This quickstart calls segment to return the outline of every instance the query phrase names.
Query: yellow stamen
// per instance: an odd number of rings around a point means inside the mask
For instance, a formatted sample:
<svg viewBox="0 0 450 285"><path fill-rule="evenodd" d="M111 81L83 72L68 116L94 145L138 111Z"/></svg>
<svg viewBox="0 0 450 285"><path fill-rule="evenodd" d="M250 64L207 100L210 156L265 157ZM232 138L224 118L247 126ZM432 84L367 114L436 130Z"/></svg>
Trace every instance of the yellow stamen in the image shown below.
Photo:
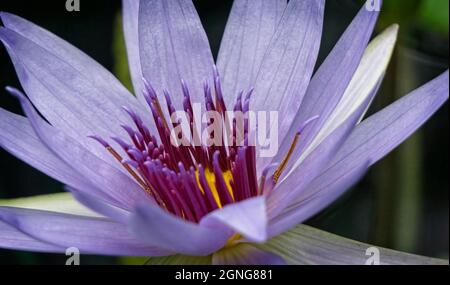
<svg viewBox="0 0 450 285"><path fill-rule="evenodd" d="M211 190L213 196L216 203L219 208L222 208L222 204L216 187L216 179L215 174L208 169L205 169L205 177L209 187ZM232 179L232 175L231 171L227 170L228 171L222 172L222 174L228 190L233 200L234 200L234 195L230 182ZM203 195L205 193L203 188L200 183L198 171L196 171L196 175L197 183Z"/></svg>
<svg viewBox="0 0 450 285"><path fill-rule="evenodd" d="M236 245L236 243L243 237L239 234L237 234L233 235L231 238L230 237L227 241L224 247L225 248L231 247L235 245Z"/></svg>

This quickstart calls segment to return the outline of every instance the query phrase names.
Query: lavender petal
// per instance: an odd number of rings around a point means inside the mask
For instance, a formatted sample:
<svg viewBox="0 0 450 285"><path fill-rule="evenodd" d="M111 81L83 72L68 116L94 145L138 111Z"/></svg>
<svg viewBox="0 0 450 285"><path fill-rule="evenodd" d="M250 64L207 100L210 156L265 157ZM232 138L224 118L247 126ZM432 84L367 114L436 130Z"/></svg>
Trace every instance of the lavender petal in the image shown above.
<svg viewBox="0 0 450 285"><path fill-rule="evenodd" d="M357 165L350 169L341 169L338 174L334 172L328 173L325 175L321 175L321 181L326 181L321 183L319 188L309 188L304 192L308 192L308 194L301 195L301 199L296 200L296 202L288 206L282 213L270 220L269 224L268 233L269 237L275 237L303 222L312 217L334 201L353 185L361 179L366 172L369 166L369 162L364 163L366 164ZM310 189L314 189L314 191L307 191Z"/></svg>
<svg viewBox="0 0 450 285"><path fill-rule="evenodd" d="M288 4L278 27L266 52L257 76L255 84L255 94L252 98L250 105L253 111L278 111L280 115L278 125L278 137L283 138L288 130L302 101L313 72L319 49L322 32L323 16L325 1L321 0L306 1L298 0L291 0ZM264 166L257 161L259 168Z"/></svg>
<svg viewBox="0 0 450 285"><path fill-rule="evenodd" d="M70 191L73 196L79 203L92 210L103 215L104 216L110 218L110 219L123 224L127 224L129 219L130 212L124 209L115 206L101 199L91 195L86 192L88 191L79 191L71 187L66 187L67 190Z"/></svg>
<svg viewBox="0 0 450 285"><path fill-rule="evenodd" d="M143 241L155 246L177 253L196 256L197 255L204 256L212 253L223 247L230 236L230 232L224 231L220 229L211 228L185 221L178 217L171 215L158 206L144 205L137 207L135 212L130 219L130 228L133 233Z"/></svg>
<svg viewBox="0 0 450 285"><path fill-rule="evenodd" d="M80 188L86 188L91 185L80 175L74 171L72 167L63 161L44 145L37 136L28 120L24 117L12 113L0 108L0 146L15 156L53 178L65 184Z"/></svg>
<svg viewBox="0 0 450 285"><path fill-rule="evenodd" d="M371 36L379 13L375 11L368 11L364 6L341 37L333 49L313 77L306 92L305 97L285 138L280 138L282 141L278 154L272 161L280 161L288 149L294 136L296 131L303 122L316 115L320 116L313 124L302 132L302 137L292 156L297 158L301 154L323 126L333 111L344 94L360 63L369 40Z"/></svg>
<svg viewBox="0 0 450 285"><path fill-rule="evenodd" d="M248 90L254 85L255 79L259 70L266 51L284 12L287 4L287 0L235 0L233 4L222 40L217 61L217 66L222 82L223 91L228 108L232 108L235 98L240 90Z"/></svg>
<svg viewBox="0 0 450 285"><path fill-rule="evenodd" d="M176 109L182 109L182 101L181 82L182 78L189 86L194 104L203 102L202 84L206 79L212 87L214 62L206 35L194 6L190 0L183 1L177 0L148 0L139 2L139 40L142 71L145 78L151 84L158 94L162 94L166 89L173 97ZM162 96L159 101L164 101Z"/></svg>
<svg viewBox="0 0 450 285"><path fill-rule="evenodd" d="M404 141L430 118L448 98L448 70L437 78L407 95L359 124L348 138L342 147L323 173L313 180L303 193L280 215L272 221L270 229L271 235L275 235L307 219L322 210L336 199L350 187L364 172L367 168L375 163Z"/></svg>
<svg viewBox="0 0 450 285"><path fill-rule="evenodd" d="M71 138L47 124L37 113L27 98L17 90L12 90L20 100L22 107L37 135L56 155L68 164L72 165L76 172L83 176L100 190L103 197L109 202L117 206L129 209L138 203L142 203L142 201L151 201L149 196L140 187L135 181L93 154L90 150L86 149Z"/></svg>
<svg viewBox="0 0 450 285"><path fill-rule="evenodd" d="M267 238L267 218L265 197L258 197L245 200L241 202L228 205L222 208L212 212L206 216L201 220L200 225L219 228L224 227L225 229L232 230L240 234L250 241L255 242L264 242Z"/></svg>
<svg viewBox="0 0 450 285"><path fill-rule="evenodd" d="M9 207L0 207L0 223L4 223L13 227L36 240L64 248L75 247L79 249L82 254L122 255L139 256L158 256L171 254L169 252L141 243L128 233L126 226L111 221L103 218L99 218L87 217L42 211ZM13 247L14 239L9 247Z"/></svg>
<svg viewBox="0 0 450 285"><path fill-rule="evenodd" d="M108 82L101 76L102 72L97 69L91 61L79 56L78 52L70 49L58 40L43 36L55 49L46 46L42 46L18 33L7 28L0 27L0 39L5 45L15 67L20 81L29 98L44 117L56 128L71 136L81 144L94 150L97 156L110 160L110 155L100 146L87 137L94 134L103 137L108 137L112 134L118 134L122 132L120 125L127 123L129 119L120 106L128 106L144 115L142 106L138 104L136 99L126 91L121 93L117 92L114 88L114 83L112 79Z"/></svg>
<svg viewBox="0 0 450 285"><path fill-rule="evenodd" d="M0 248L17 250L40 252L62 253L66 251L63 247L54 245L37 240L27 235L10 225L1 221L0 222Z"/></svg>
<svg viewBox="0 0 450 285"><path fill-rule="evenodd" d="M378 86L376 86L371 95L366 98L349 117L348 117L309 154L296 168L286 175L285 179L279 182L268 198L268 203L269 219L276 217L285 208L298 198L305 190L311 181L319 175L335 156L337 151L340 149L347 138L353 130L375 95Z"/></svg>

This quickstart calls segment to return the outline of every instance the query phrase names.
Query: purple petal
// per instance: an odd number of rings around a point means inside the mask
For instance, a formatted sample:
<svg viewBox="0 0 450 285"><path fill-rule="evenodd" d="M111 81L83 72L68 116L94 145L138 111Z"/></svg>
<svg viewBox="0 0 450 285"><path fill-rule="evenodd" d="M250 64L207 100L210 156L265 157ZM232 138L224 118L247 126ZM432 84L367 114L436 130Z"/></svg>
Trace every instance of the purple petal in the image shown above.
<svg viewBox="0 0 450 285"><path fill-rule="evenodd" d="M324 5L325 1L321 0L304 1L300 0L291 0L288 4L284 14L264 57L255 83L255 95L251 104L251 108L256 111L277 111L281 114L278 126L278 137L283 138L288 130L301 103L310 80L319 50L322 32Z"/></svg>
<svg viewBox="0 0 450 285"><path fill-rule="evenodd" d="M146 106L144 97L142 93L144 86L142 78L143 74L142 73L140 56L139 49L139 34L138 30L139 4L139 0L122 0L122 18L125 40L128 58L128 62L132 81L134 87L134 91L137 97L144 106Z"/></svg>
<svg viewBox="0 0 450 285"><path fill-rule="evenodd" d="M309 218L322 210L346 191L364 172L370 166L386 155L398 145L406 139L426 121L448 98L448 71L437 78L394 103L383 110L370 117L357 126L333 160L323 173L311 182L303 194L291 204L289 208L271 222L270 231L271 237Z"/></svg>
<svg viewBox="0 0 450 285"><path fill-rule="evenodd" d="M294 151L293 158L288 163L286 167L286 176L292 173L292 169L295 169L319 144L352 114L369 98L373 97L376 93L382 81L394 48L398 32L398 25L392 25L374 39L366 49L363 57L357 69L339 102L334 108L311 141L307 138L308 144L303 144L303 135L299 144ZM288 145L285 142L278 152L286 153ZM294 130L290 130L290 135L286 137L286 140L295 136ZM313 124L304 130L306 132L315 126ZM362 112L361 119L366 111Z"/></svg>
<svg viewBox="0 0 450 285"><path fill-rule="evenodd" d="M288 163L287 171L285 171L284 179L290 179L291 185L285 189L295 189L287 191L293 192L293 196L289 198L287 196L283 199L289 203L298 198L309 182L322 172L346 138L347 134L344 130L351 131L348 124L352 122L356 115L360 117L356 120L355 125L359 122L367 110L370 103L377 92L382 80L392 54L398 32L398 25L392 25L381 34L375 38L367 48L363 58L345 93L334 110L313 140L299 157ZM279 210L287 205L280 204L276 206ZM305 166L305 160L309 160L311 165ZM298 177L288 177L293 174L298 174ZM278 196L282 196L282 191L278 191ZM327 146L326 140L333 145ZM275 207L270 204L270 211ZM300 166L305 170L299 171ZM296 183L296 179L299 179L300 183Z"/></svg>
<svg viewBox="0 0 450 285"><path fill-rule="evenodd" d="M44 252L61 253L65 251L64 247L54 245L37 240L27 235L8 224L0 221L0 248L29 251Z"/></svg>
<svg viewBox="0 0 450 285"><path fill-rule="evenodd" d="M87 188L89 184L84 178L73 170L69 165L64 162L46 147L37 136L29 122L26 118L9 112L0 107L0 146L15 156L53 178L60 181L65 184L80 188Z"/></svg>
<svg viewBox="0 0 450 285"><path fill-rule="evenodd" d="M331 171L349 165L354 165L355 162L362 164L366 161L370 161L373 164L389 153L393 149L405 140L427 121L448 99L449 93L449 73L448 70L440 76L407 95L360 123L337 154L334 160L329 166L327 171Z"/></svg>
<svg viewBox="0 0 450 285"><path fill-rule="evenodd" d="M229 17L223 37L217 61L217 65L221 78L225 102L231 107L237 94L241 90L249 90L253 85L262 62L265 53L280 21L287 4L287 0L235 0Z"/></svg>
<svg viewBox="0 0 450 285"><path fill-rule="evenodd" d="M269 218L271 219L276 216L293 201L297 199L301 195L312 180L319 175L335 156L337 152L350 134L374 97L378 86L377 86L372 93L364 102L360 104L358 108L347 118L310 153L290 174L286 175L286 178L279 183L271 194L268 199Z"/></svg>
<svg viewBox="0 0 450 285"><path fill-rule="evenodd" d="M284 265L286 264L282 257L278 255L258 248L252 245L248 244L240 244L240 245L219 251L213 255L212 262L213 265Z"/></svg>
<svg viewBox="0 0 450 285"><path fill-rule="evenodd" d="M387 265L418 264L417 265L435 264L448 265L448 260L443 260L420 256L378 247L374 248L374 246L341 237L316 229L306 225L298 225L296 228L273 239L260 247L268 251L279 255L284 258L288 264L299 265L307 264L310 265L364 265L371 260L372 255L370 250L379 250L380 264Z"/></svg>
<svg viewBox="0 0 450 285"><path fill-rule="evenodd" d="M293 203L280 214L269 222L269 237L273 237L282 233L303 222L318 213L338 198L344 192L360 180L367 170L370 162L365 163L367 164L358 165L352 169L342 169L338 170L339 173L332 172L320 176L320 183L314 184L313 182L313 188L308 187L306 191L308 194L301 195L301 199L298 199L298 202Z"/></svg>
<svg viewBox="0 0 450 285"><path fill-rule="evenodd" d="M76 200L84 206L113 220L120 223L127 224L129 219L130 212L126 210L117 207L101 199L95 197L87 193L87 191L79 191L74 189L70 187L66 187L68 191L70 191Z"/></svg>
<svg viewBox="0 0 450 285"><path fill-rule="evenodd" d="M297 113L288 133L281 144L279 153L274 159L274 161L280 161L290 145L300 125L315 115L320 115L311 127L305 129L302 133L302 137L298 145L295 149L292 157L298 157L306 147L318 133L333 111L344 94L359 65L370 38L379 13L367 10L364 5L357 15L313 77L306 92L305 97Z"/></svg>
<svg viewBox="0 0 450 285"><path fill-rule="evenodd" d="M37 240L66 248L71 247L75 247L79 249L82 254L126 255L139 256L157 256L170 254L168 252L157 248L146 245L136 240L133 236L128 233L126 226L111 221L106 219L71 215L42 211L8 207L0 207L0 222L6 223L33 238Z"/></svg>
<svg viewBox="0 0 450 285"><path fill-rule="evenodd" d="M64 161L69 164L79 173L99 189L103 191L102 196L108 201L118 206L121 206L127 209L133 207L136 203L144 201L151 201L149 196L140 187L137 183L127 176L98 157L69 137L47 124L37 113L29 101L19 91L14 92L19 98L23 109L30 121L39 138L57 155Z"/></svg>
<svg viewBox="0 0 450 285"><path fill-rule="evenodd" d="M190 88L193 102L203 102L202 84L206 80L212 83L214 62L206 35L194 6L190 0L148 0L140 1L139 14L139 40L142 69L144 76L155 89L158 94L163 94L163 90L168 90L173 97L176 109L182 109L181 79L185 80Z"/></svg>
<svg viewBox="0 0 450 285"><path fill-rule="evenodd" d="M81 51L67 42L46 30L24 19L12 14L0 12L0 16L5 27L17 33L31 41L53 54L61 60L66 62L85 76L100 90L103 90L111 100L118 100L117 103L121 102L126 103L133 100L125 100L133 98L129 91L105 68ZM136 108L139 105L135 104Z"/></svg>
<svg viewBox="0 0 450 285"><path fill-rule="evenodd" d="M139 111L141 107L129 93L121 94L115 93L113 81L99 85L103 81L94 74L90 74L92 67L87 70L79 67L89 65L83 61L72 62L77 59L76 52L73 58L67 55L63 59L57 49L59 41L54 43L56 50L47 49L9 29L0 28L0 39L5 45L13 62L22 85L27 94L43 116L56 128L61 130L85 146L94 150L98 156L111 159L110 155L100 146L87 137L94 134L104 137L122 133L120 125L130 122L128 116L122 111L121 106L128 106L134 110Z"/></svg>
<svg viewBox="0 0 450 285"><path fill-rule="evenodd" d="M265 197L258 197L256 198L248 199L241 202L229 205L210 213L201 220L200 225L203 225L211 227L225 227L241 234L250 241L255 242L264 242L267 238L267 218Z"/></svg>
<svg viewBox="0 0 450 285"><path fill-rule="evenodd" d="M130 220L130 227L133 233L147 243L173 252L189 255L199 255L204 256L212 253L223 247L230 236L230 232L227 232L220 229L211 228L185 221L166 212L158 206L144 205L138 207Z"/></svg>
<svg viewBox="0 0 450 285"><path fill-rule="evenodd" d="M442 104L448 100L448 71L442 75L406 96L397 101L359 124L349 137L328 167L326 171L314 180L308 187L304 194L306 197L313 194L322 189L328 184L344 174L349 175L357 169L363 167L369 160L371 166L386 155L397 146L405 140L427 121ZM348 188L332 187L322 195L336 197ZM321 204L322 208L316 210L321 210L333 200L329 200L328 203Z"/></svg>

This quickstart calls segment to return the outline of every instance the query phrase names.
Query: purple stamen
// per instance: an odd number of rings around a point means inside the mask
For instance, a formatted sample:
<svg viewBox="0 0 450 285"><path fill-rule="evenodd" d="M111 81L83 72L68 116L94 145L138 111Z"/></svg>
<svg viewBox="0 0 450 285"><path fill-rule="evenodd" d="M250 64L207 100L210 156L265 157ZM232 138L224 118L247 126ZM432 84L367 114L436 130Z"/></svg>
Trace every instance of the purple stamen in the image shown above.
<svg viewBox="0 0 450 285"><path fill-rule="evenodd" d="M125 164L132 166L134 168L138 168L139 166L139 165L136 161L129 159L124 159L121 161L124 165Z"/></svg>
<svg viewBox="0 0 450 285"><path fill-rule="evenodd" d="M91 137L108 149L150 195L154 196L156 202L167 211L184 219L194 222L199 222L204 216L218 208L234 202L241 201L262 194L258 186L256 171L256 150L254 146L241 146L237 144L237 127L241 127L241 123L237 124L236 119L229 123L226 117L226 107L223 97L218 68L214 67L213 87L206 80L203 84L203 88L206 110L220 112L234 143L226 147L222 139L222 145L203 146L190 144L177 146L171 143L171 130L181 123L167 119L166 113L161 110L161 105L153 87L144 79L144 96L150 109L159 136L159 140L152 134L137 113L124 106L123 109L134 122L134 126L128 125L122 125L129 138L130 144L117 137L110 138L124 150L128 157L123 159L106 141L97 136ZM181 88L183 95L183 107L189 116L190 129L195 142L201 142L198 129L194 121L192 104L188 86L185 81L181 79ZM234 106L234 111L249 112L250 98L253 93L253 88L245 92L240 91ZM167 107L168 114L172 115L176 110L169 92L166 89L163 93ZM246 120L244 128L244 145L248 145L248 128Z"/></svg>
<svg viewBox="0 0 450 285"><path fill-rule="evenodd" d="M108 148L109 146L109 145L105 140L100 137L96 135L89 135L91 136L87 136L92 139L93 139L102 145L103 147Z"/></svg>
<svg viewBox="0 0 450 285"><path fill-rule="evenodd" d="M111 137L111 139L115 141L119 146L126 151L132 146L130 145L125 142L120 138L116 137Z"/></svg>

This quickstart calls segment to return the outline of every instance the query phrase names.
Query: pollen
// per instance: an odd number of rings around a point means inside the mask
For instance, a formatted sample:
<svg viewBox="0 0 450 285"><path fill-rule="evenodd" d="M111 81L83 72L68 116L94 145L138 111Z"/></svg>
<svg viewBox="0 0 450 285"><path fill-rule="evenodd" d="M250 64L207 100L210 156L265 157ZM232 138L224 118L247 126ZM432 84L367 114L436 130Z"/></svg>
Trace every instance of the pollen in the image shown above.
<svg viewBox="0 0 450 285"><path fill-rule="evenodd" d="M223 208L218 191L216 187L216 179L215 174L208 169L206 169L205 172L205 176L207 183L211 190L214 200L219 208ZM226 183L226 187L233 201L235 200L233 190L231 186L231 181L233 180L233 176L231 172L232 171L227 170L229 171L222 172L223 179ZM203 195L205 192L201 185L198 171L196 171L196 180Z"/></svg>

